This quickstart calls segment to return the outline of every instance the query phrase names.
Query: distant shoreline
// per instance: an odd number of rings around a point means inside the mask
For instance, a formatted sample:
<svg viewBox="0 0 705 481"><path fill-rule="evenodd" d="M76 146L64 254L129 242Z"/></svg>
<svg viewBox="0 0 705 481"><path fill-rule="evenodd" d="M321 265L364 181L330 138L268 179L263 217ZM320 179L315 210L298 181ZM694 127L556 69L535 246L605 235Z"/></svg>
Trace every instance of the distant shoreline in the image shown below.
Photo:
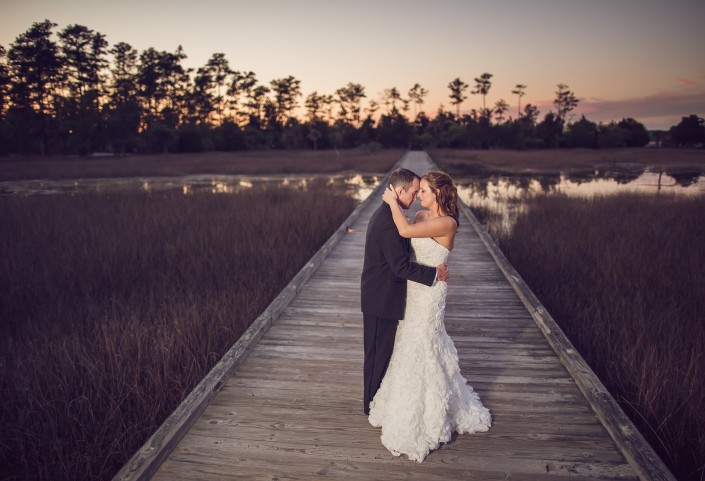
<svg viewBox="0 0 705 481"><path fill-rule="evenodd" d="M515 150L462 150L438 149L429 151L430 155L439 166L446 169L453 175L460 177L471 175L501 174L506 175L520 175L574 173L601 171L640 172L647 169L681 172L699 172L705 175L705 149L637 148L623 149L573 149Z"/></svg>
<svg viewBox="0 0 705 481"><path fill-rule="evenodd" d="M384 149L372 152L357 149L316 151L302 150L224 152L212 152L192 154L171 154L79 157L71 156L13 156L0 159L0 181L43 179L158 176L181 176L201 174L250 175L337 173L347 172L366 173L386 173L405 152L400 149ZM642 171L647 168L679 172L699 172L705 175L705 149L628 148L591 150L586 149L499 150L434 149L428 151L440 168L457 177L473 175L501 174L510 175L574 173L608 169L626 172Z"/></svg>
<svg viewBox="0 0 705 481"><path fill-rule="evenodd" d="M300 150L273 151L212 152L191 154L169 154L84 157L58 156L54 157L34 156L12 156L0 161L0 181L48 179L183 176L203 174L225 175L323 174L348 172L363 173L387 173L405 152L400 149L388 149L369 152L361 149L316 151Z"/></svg>

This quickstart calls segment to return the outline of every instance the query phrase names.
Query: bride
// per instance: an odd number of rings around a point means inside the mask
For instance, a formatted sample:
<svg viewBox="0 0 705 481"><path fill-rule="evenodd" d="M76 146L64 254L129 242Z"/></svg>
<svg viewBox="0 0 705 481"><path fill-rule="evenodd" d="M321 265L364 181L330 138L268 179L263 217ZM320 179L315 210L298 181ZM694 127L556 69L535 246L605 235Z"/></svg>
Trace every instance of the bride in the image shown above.
<svg viewBox="0 0 705 481"><path fill-rule="evenodd" d="M397 328L393 353L387 370L379 389L370 405L369 421L373 426L382 428L381 442L395 455L406 454L410 460L423 461L430 451L449 441L453 432L468 433L487 431L491 424L491 417L488 409L483 406L477 393L468 385L460 372L457 351L444 326L444 316L447 288L446 282L438 282L430 287L408 280L405 316ZM453 247L455 235L459 225L456 189L450 177L442 172L430 171L421 178L418 197L424 210L418 211L412 224L406 220L393 189L387 189L382 199L391 207L394 222L402 237L410 238L417 263L433 266L444 263Z"/></svg>

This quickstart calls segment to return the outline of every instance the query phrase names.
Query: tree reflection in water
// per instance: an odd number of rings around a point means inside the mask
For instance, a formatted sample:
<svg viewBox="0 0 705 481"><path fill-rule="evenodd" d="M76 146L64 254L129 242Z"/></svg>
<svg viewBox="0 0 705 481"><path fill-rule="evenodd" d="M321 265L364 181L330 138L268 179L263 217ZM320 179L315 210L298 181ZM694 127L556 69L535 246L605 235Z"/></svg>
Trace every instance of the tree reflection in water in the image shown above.
<svg viewBox="0 0 705 481"><path fill-rule="evenodd" d="M83 192L104 193L131 191L144 191L151 192L173 190L181 191L185 196L198 192L209 192L213 194L236 194L254 188L272 188L296 186L300 191L305 191L309 183L315 179L324 178L330 187L344 189L350 196L359 201L365 200L380 181L377 175L341 174L336 175L312 174L310 175L279 175L257 176L222 175L195 175L175 177L96 178L78 179L40 180L0 181L0 195L41 195L74 194Z"/></svg>
<svg viewBox="0 0 705 481"><path fill-rule="evenodd" d="M588 197L628 192L649 195L668 193L679 195L696 195L705 194L705 175L697 171L672 171L654 172L646 170L641 172L612 168L602 171L554 174L537 174L474 176L456 179L460 198L472 209L481 220L489 216L497 220L503 230L510 231L518 215L523 211L526 200L542 195L563 195L571 197Z"/></svg>

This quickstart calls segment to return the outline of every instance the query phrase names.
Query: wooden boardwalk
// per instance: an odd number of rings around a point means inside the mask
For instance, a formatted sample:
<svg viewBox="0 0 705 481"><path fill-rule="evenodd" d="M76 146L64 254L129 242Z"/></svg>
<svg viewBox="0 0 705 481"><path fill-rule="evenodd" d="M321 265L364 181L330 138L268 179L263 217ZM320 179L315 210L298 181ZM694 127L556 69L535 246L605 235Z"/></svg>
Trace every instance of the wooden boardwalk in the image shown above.
<svg viewBox="0 0 705 481"><path fill-rule="evenodd" d="M583 394L525 305L467 218L461 218L461 229L448 262L451 269L445 325L458 350L462 372L493 414L493 425L489 433L459 435L419 463L391 455L379 442L380 430L370 426L362 412L362 318L359 305L359 285L367 220L378 204L378 195L361 210L350 232L345 234L227 381L150 479L162 481L255 479L260 480L391 480L404 479L437 480L460 479L474 480L519 479L524 480L671 479L668 475L651 477L627 459ZM401 164L421 174L433 167L425 153L407 153ZM116 479L131 479L124 473Z"/></svg>

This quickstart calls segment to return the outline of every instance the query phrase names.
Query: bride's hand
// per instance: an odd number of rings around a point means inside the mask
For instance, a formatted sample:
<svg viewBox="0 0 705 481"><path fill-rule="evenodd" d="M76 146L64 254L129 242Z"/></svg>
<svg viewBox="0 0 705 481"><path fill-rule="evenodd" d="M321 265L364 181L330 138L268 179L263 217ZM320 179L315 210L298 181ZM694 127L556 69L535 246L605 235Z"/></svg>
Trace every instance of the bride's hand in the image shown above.
<svg viewBox="0 0 705 481"><path fill-rule="evenodd" d="M392 189L391 185L389 186L388 186L383 195L383 201L389 205L393 205L393 203L397 203L397 201L398 197L396 192Z"/></svg>

